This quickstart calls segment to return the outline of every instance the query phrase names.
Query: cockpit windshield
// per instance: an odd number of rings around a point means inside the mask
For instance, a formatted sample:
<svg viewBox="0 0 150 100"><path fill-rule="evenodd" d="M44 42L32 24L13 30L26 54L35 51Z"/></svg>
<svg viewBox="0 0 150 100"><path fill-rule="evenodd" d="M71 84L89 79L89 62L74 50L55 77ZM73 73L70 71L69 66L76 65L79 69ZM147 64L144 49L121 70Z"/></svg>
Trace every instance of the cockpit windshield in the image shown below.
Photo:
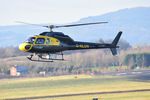
<svg viewBox="0 0 150 100"><path fill-rule="evenodd" d="M30 37L30 38L25 41L32 44L33 44L35 40L35 37Z"/></svg>

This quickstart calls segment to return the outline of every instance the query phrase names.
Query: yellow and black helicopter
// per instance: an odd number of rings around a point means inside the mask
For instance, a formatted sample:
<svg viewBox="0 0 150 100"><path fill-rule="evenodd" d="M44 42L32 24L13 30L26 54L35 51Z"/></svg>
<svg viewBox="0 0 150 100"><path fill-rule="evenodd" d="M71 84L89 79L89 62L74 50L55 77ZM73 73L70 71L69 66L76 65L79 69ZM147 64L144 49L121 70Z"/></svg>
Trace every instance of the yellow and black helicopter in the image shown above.
<svg viewBox="0 0 150 100"><path fill-rule="evenodd" d="M96 49L109 48L114 56L115 54L116 56L117 52L116 48L119 48L119 46L117 46L117 44L121 36L122 32L120 31L112 42L113 43L97 43L85 42L75 41L70 37L61 32L53 32L52 29L56 28L67 27L81 26L86 25L99 24L103 24L108 22L96 22L92 23L85 23L79 24L61 25L53 25L41 26L44 27L49 28L50 30L49 32L44 32L38 35L36 35L27 39L28 40L19 45L19 50L26 52L28 52L33 53L28 57L27 58L32 61L40 61L45 62L49 61L52 62L55 60L64 60L63 53L63 51L72 50L77 50L92 49ZM37 56L38 57L37 60L34 60L33 57L33 56ZM20 23L28 24L30 23L27 23L22 22ZM37 24L33 24L31 25L35 25Z"/></svg>

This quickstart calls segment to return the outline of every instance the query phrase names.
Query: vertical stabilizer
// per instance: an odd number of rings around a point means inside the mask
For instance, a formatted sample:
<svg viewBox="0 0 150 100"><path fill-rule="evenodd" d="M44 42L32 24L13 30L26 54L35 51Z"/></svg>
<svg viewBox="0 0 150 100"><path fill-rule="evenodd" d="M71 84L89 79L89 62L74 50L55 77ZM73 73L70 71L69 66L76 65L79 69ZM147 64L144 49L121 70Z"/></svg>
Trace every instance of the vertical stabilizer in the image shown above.
<svg viewBox="0 0 150 100"><path fill-rule="evenodd" d="M113 55L117 55L117 49L116 48L120 47L118 46L117 45L122 34L122 31L120 31L117 35L113 41L111 45L113 47L111 48L110 49Z"/></svg>

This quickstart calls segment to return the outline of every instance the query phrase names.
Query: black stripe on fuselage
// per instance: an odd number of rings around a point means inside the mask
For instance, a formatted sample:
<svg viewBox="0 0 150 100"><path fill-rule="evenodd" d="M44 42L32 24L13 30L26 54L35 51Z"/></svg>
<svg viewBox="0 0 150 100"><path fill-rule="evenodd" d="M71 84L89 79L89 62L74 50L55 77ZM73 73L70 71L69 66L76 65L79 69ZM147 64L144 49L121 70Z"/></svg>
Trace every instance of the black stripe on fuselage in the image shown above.
<svg viewBox="0 0 150 100"><path fill-rule="evenodd" d="M108 48L115 48L110 44L101 44L97 43L83 42L75 42L71 45L65 44L57 46L47 45L34 45L30 51L28 52L37 53L53 53L69 50L76 50L89 49L93 49Z"/></svg>

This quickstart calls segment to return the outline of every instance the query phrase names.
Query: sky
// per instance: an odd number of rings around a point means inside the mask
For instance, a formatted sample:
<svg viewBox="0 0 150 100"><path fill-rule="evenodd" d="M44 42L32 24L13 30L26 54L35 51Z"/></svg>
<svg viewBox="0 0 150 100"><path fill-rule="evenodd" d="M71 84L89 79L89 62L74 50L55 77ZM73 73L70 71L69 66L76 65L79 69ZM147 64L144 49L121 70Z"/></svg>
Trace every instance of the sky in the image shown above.
<svg viewBox="0 0 150 100"><path fill-rule="evenodd" d="M80 20L80 19L85 17L92 16L101 15L110 12L116 11L121 9L137 7L150 7L150 0L0 0L0 26L11 25L17 24L16 21L19 21L32 23L37 24L46 23L50 23L61 24L74 22Z"/></svg>

